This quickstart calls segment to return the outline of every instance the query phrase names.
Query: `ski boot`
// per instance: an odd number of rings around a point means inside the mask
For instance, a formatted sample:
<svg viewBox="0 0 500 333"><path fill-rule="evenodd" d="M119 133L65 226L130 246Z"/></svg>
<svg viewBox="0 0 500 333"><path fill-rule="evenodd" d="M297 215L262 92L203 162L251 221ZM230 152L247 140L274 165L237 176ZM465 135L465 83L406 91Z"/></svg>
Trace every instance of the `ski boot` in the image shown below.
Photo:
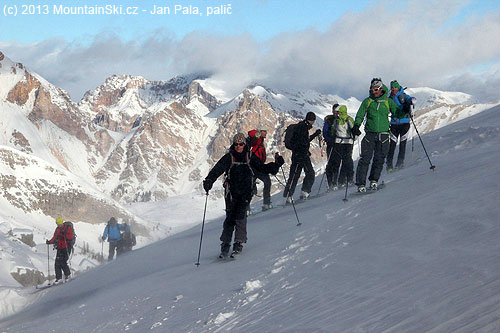
<svg viewBox="0 0 500 333"><path fill-rule="evenodd" d="M264 204L262 207L262 211L266 211L273 208L272 204Z"/></svg>
<svg viewBox="0 0 500 333"><path fill-rule="evenodd" d="M221 252L219 256L220 259L224 259L228 257L229 253L230 245L229 243L222 243L221 246Z"/></svg>
<svg viewBox="0 0 500 333"><path fill-rule="evenodd" d="M359 186L358 187L358 192L363 193L365 193L367 190L365 185L361 185Z"/></svg>
<svg viewBox="0 0 500 333"><path fill-rule="evenodd" d="M377 181L372 180L371 182L370 180L370 188L371 190L376 191L378 188Z"/></svg>
<svg viewBox="0 0 500 333"><path fill-rule="evenodd" d="M300 200L304 200L304 201L308 199L310 195L310 193L303 191L301 193Z"/></svg>
<svg viewBox="0 0 500 333"><path fill-rule="evenodd" d="M230 256L230 257L234 259L235 258L242 252L242 249L243 247L241 242L235 242L233 245L233 250Z"/></svg>

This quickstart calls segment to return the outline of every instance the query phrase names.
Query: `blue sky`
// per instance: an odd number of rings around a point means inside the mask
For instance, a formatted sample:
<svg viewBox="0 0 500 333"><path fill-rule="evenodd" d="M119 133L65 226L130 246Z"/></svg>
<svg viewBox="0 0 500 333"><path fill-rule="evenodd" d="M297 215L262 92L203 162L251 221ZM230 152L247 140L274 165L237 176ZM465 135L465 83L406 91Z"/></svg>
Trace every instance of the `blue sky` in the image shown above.
<svg viewBox="0 0 500 333"><path fill-rule="evenodd" d="M0 0L0 50L13 60L21 62L56 85L69 91L74 100L78 100L86 90L93 89L113 74L141 75L149 79L167 80L174 76L199 72L211 74L221 88L235 94L250 83L260 83L276 88L313 89L342 96L362 98L371 77L387 77L386 81L397 79L412 87L421 86L466 92L488 100L496 98L500 87L500 2L492 0L465 1L461 0L414 0L346 1L240 0L230 1L196 0L189 1L157 0L92 1L86 0L32 1L33 4L48 4L49 15L5 16L5 9L16 3L20 12L22 1ZM53 4L69 6L117 4L124 12L127 7L138 7L138 15L53 15ZM206 6L231 5L231 15L206 16ZM173 14L175 4L197 6L203 15ZM153 15L141 12L151 10L153 5L170 7L171 15Z"/></svg>
<svg viewBox="0 0 500 333"><path fill-rule="evenodd" d="M336 1L314 0L305 1L291 0L236 0L230 1L216 0L193 0L189 1L153 0L97 1L65 0L53 1L33 1L33 3L49 5L49 15L23 15L3 17L0 23L0 40L7 41L16 40L29 43L55 37L62 37L69 41L80 39L106 31L113 31L125 40L139 38L154 30L164 29L174 34L176 38L181 38L194 30L225 35L248 32L259 41L266 40L282 32L293 32L307 28L323 30L346 11L360 11L371 2L366 0L346 1ZM52 11L53 5L73 6L114 4L122 7L124 12L129 7L139 7L139 15L102 15L98 16L54 15ZM204 15L192 15L174 14L174 4L197 6ZM231 4L231 15L218 15L206 16L206 6L230 8L226 4ZM143 13L142 9L150 11L154 5L171 7L171 14L163 16ZM6 4L16 1L1 1Z"/></svg>

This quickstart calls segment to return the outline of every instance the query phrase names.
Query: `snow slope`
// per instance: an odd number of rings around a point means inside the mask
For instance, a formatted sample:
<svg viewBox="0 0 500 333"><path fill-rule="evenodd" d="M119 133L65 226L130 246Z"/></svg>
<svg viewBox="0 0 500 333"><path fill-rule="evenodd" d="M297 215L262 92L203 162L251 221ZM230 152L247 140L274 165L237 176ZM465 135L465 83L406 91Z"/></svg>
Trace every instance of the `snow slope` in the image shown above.
<svg viewBox="0 0 500 333"><path fill-rule="evenodd" d="M5 332L79 331L116 332L126 330L141 332L152 329L167 332L291 332L382 332L452 332L492 332L500 330L500 246L498 165L500 161L500 106L422 136L436 169L432 171L420 145L416 145L412 156L408 156L406 169L382 177L388 186L376 194L358 196L351 188L347 204L342 201L344 191L338 191L296 206L303 225L297 228L293 208L277 209L250 218L248 222L249 241L236 261L217 262L221 222L220 218L206 224L200 266L195 266L200 236L199 226L127 254L120 259L83 274L70 283L36 294L37 301L23 311L0 322L0 328ZM203 205L204 201L194 200L192 204Z"/></svg>

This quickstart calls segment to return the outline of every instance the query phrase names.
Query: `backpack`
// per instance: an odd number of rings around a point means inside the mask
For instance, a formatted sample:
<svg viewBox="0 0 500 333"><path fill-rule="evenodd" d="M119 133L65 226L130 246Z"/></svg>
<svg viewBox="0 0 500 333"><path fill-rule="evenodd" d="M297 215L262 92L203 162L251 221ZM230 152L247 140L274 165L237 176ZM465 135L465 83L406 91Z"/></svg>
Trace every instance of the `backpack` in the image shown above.
<svg viewBox="0 0 500 333"><path fill-rule="evenodd" d="M293 138L295 134L296 129L298 125L299 124L290 124L286 129L285 131L284 142L286 148L292 150L293 148Z"/></svg>
<svg viewBox="0 0 500 333"><path fill-rule="evenodd" d="M254 173L252 168L250 165L251 151L246 154L245 158L245 162L236 162L234 157L231 153L231 164L230 168L226 171L225 176L224 187L226 191L226 196L232 196L229 190L230 184L234 185L232 189L235 194L243 194L245 188L250 187L253 189L254 177ZM248 168L250 171L250 177L246 176L244 171L237 172L239 168ZM232 172L232 171L236 170L236 173Z"/></svg>
<svg viewBox="0 0 500 333"><path fill-rule="evenodd" d="M65 239L69 255L70 253L71 255L74 245L75 245L77 236L74 229L73 223L69 221L67 221L63 223L64 228L63 232L64 238ZM66 237L66 235L68 228L71 228L73 236L69 241Z"/></svg>

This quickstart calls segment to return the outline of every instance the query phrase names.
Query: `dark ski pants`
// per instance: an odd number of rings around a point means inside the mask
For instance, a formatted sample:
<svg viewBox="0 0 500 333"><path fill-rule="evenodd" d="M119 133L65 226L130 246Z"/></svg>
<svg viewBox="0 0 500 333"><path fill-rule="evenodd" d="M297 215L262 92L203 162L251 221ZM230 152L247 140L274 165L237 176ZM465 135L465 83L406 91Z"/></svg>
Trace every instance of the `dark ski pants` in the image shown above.
<svg viewBox="0 0 500 333"><path fill-rule="evenodd" d="M261 173L256 171L255 173L254 171L255 178L256 178L262 181L264 185L263 192L263 203L266 204L271 204L270 189L271 191L271 180L269 174Z"/></svg>
<svg viewBox="0 0 500 333"><path fill-rule="evenodd" d="M118 250L119 243L118 239L117 241L111 241L109 242L109 246L108 261L114 260L113 259L115 253L115 250Z"/></svg>
<svg viewBox="0 0 500 333"><path fill-rule="evenodd" d="M57 249L57 251L54 268L55 267L56 280L57 279L58 280L62 279L62 275L63 271L66 277L70 276L71 273L69 267L67 263L68 257L68 251L65 247L64 249Z"/></svg>
<svg viewBox="0 0 500 333"><path fill-rule="evenodd" d="M389 134L386 132L380 133L370 132L366 132L361 144L361 153L356 172L356 185L358 186L366 184L366 176L373 156L373 161L369 178L370 181L379 181L380 176L389 147Z"/></svg>
<svg viewBox="0 0 500 333"><path fill-rule="evenodd" d="M284 197L293 196L298 180L299 180L302 169L304 169L305 175L302 186L302 191L310 193L315 179L315 173L309 156L302 156L299 158L295 157L292 153L292 164L291 164L289 177L284 191Z"/></svg>
<svg viewBox="0 0 500 333"><path fill-rule="evenodd" d="M353 173L354 175L352 155L353 144L337 144L327 145L327 151L328 161L325 172L327 177L327 182L330 187L338 184L339 183L343 184L353 180ZM340 169L340 177L339 174L339 167Z"/></svg>
<svg viewBox="0 0 500 333"><path fill-rule="evenodd" d="M401 167L404 163L406 147L407 140L407 136L410 127L410 123L404 123L406 124L391 125L390 130L391 133L390 138L391 138L390 145L386 160L387 168L393 168L393 159L398 138L400 138L400 142L398 158L397 157L396 167Z"/></svg>
<svg viewBox="0 0 500 333"><path fill-rule="evenodd" d="M234 242L246 243L247 239L247 229L246 231L247 219L246 212L251 198L243 197L232 197L226 201L226 217L224 221L222 235L221 233L220 240L224 243L230 244L232 239L233 233L234 231Z"/></svg>

